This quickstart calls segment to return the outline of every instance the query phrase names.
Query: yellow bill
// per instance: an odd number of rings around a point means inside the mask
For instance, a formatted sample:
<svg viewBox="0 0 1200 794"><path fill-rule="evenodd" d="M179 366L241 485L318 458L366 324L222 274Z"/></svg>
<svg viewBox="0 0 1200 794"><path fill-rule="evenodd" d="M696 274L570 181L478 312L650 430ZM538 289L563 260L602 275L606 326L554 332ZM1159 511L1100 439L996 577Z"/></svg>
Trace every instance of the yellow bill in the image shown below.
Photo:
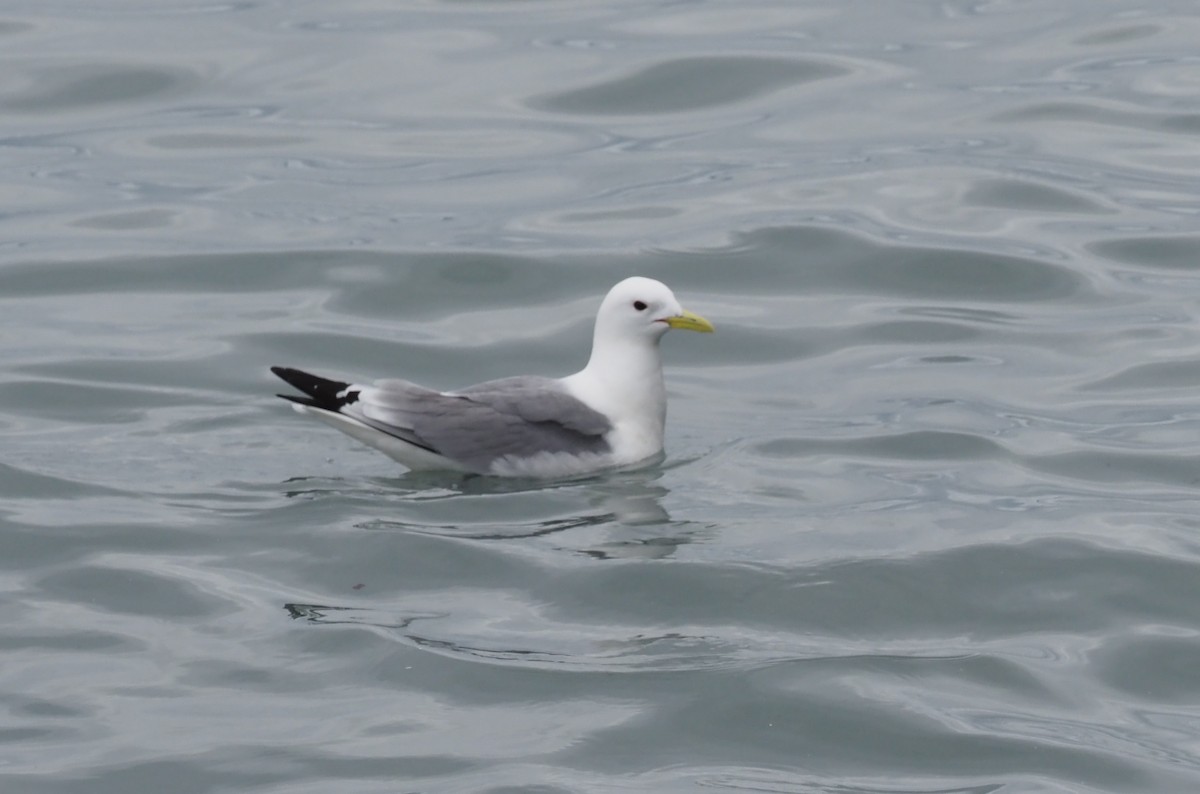
<svg viewBox="0 0 1200 794"><path fill-rule="evenodd" d="M699 315L685 310L678 315L666 318L665 321L671 328L678 329L710 333L715 330L713 325L706 319Z"/></svg>

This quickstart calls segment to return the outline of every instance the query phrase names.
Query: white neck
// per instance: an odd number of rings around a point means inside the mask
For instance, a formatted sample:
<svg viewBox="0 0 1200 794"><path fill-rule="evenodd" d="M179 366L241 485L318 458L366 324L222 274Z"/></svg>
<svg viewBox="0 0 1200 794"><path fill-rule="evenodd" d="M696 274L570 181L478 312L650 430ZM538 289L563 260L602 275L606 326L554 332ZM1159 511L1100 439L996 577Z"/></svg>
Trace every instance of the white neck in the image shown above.
<svg viewBox="0 0 1200 794"><path fill-rule="evenodd" d="M666 414L666 396L658 339L606 336L595 333L590 360L584 369L566 379L569 388L592 407L614 418L614 430L622 440L622 445L636 450L641 458L661 452Z"/></svg>

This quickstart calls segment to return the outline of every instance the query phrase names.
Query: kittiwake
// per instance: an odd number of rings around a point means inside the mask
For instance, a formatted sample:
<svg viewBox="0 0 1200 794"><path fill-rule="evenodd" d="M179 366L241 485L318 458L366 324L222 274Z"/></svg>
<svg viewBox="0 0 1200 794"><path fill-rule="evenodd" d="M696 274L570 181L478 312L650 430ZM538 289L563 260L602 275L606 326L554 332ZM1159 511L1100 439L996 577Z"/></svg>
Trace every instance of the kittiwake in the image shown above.
<svg viewBox="0 0 1200 794"><path fill-rule="evenodd" d="M657 459L662 453L667 401L658 342L670 328L707 332L715 330L709 320L683 309L668 286L651 278L631 277L613 287L602 302L596 318L590 359L581 371L561 379L533 376L518 376L489 381L455 391L441 392L398 379L384 379L369 385L340 382L290 368L272 367L271 371L304 395L282 395L298 412L308 414L377 449L412 470L448 470L492 475L549 478L576 476L605 469L631 467Z"/></svg>

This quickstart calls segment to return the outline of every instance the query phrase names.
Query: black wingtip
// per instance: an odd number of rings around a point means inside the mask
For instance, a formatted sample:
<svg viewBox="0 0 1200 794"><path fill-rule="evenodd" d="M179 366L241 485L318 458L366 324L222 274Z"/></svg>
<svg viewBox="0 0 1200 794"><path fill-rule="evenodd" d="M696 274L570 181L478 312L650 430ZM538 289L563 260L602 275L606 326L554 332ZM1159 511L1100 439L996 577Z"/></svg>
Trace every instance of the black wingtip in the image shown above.
<svg viewBox="0 0 1200 794"><path fill-rule="evenodd" d="M350 384L320 377L294 368L271 366L270 371L296 389L303 392L305 396L288 395L276 395L282 398L301 405L319 408L336 412L342 407L356 401L358 397L358 391L349 391Z"/></svg>
<svg viewBox="0 0 1200 794"><path fill-rule="evenodd" d="M317 377L298 369L287 367L271 366L270 370L273 374L292 385L298 388L303 388L297 384L311 380L320 381L326 380Z"/></svg>

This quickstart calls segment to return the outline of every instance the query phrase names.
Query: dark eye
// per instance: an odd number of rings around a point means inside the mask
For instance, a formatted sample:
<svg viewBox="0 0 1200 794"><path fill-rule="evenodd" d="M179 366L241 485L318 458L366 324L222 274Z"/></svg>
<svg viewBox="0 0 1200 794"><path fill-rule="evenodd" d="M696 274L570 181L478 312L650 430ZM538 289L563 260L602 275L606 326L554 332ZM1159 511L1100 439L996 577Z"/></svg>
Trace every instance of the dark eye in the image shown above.
<svg viewBox="0 0 1200 794"><path fill-rule="evenodd" d="M647 304L639 300L633 303L633 307L639 312L644 310L647 308Z"/></svg>

